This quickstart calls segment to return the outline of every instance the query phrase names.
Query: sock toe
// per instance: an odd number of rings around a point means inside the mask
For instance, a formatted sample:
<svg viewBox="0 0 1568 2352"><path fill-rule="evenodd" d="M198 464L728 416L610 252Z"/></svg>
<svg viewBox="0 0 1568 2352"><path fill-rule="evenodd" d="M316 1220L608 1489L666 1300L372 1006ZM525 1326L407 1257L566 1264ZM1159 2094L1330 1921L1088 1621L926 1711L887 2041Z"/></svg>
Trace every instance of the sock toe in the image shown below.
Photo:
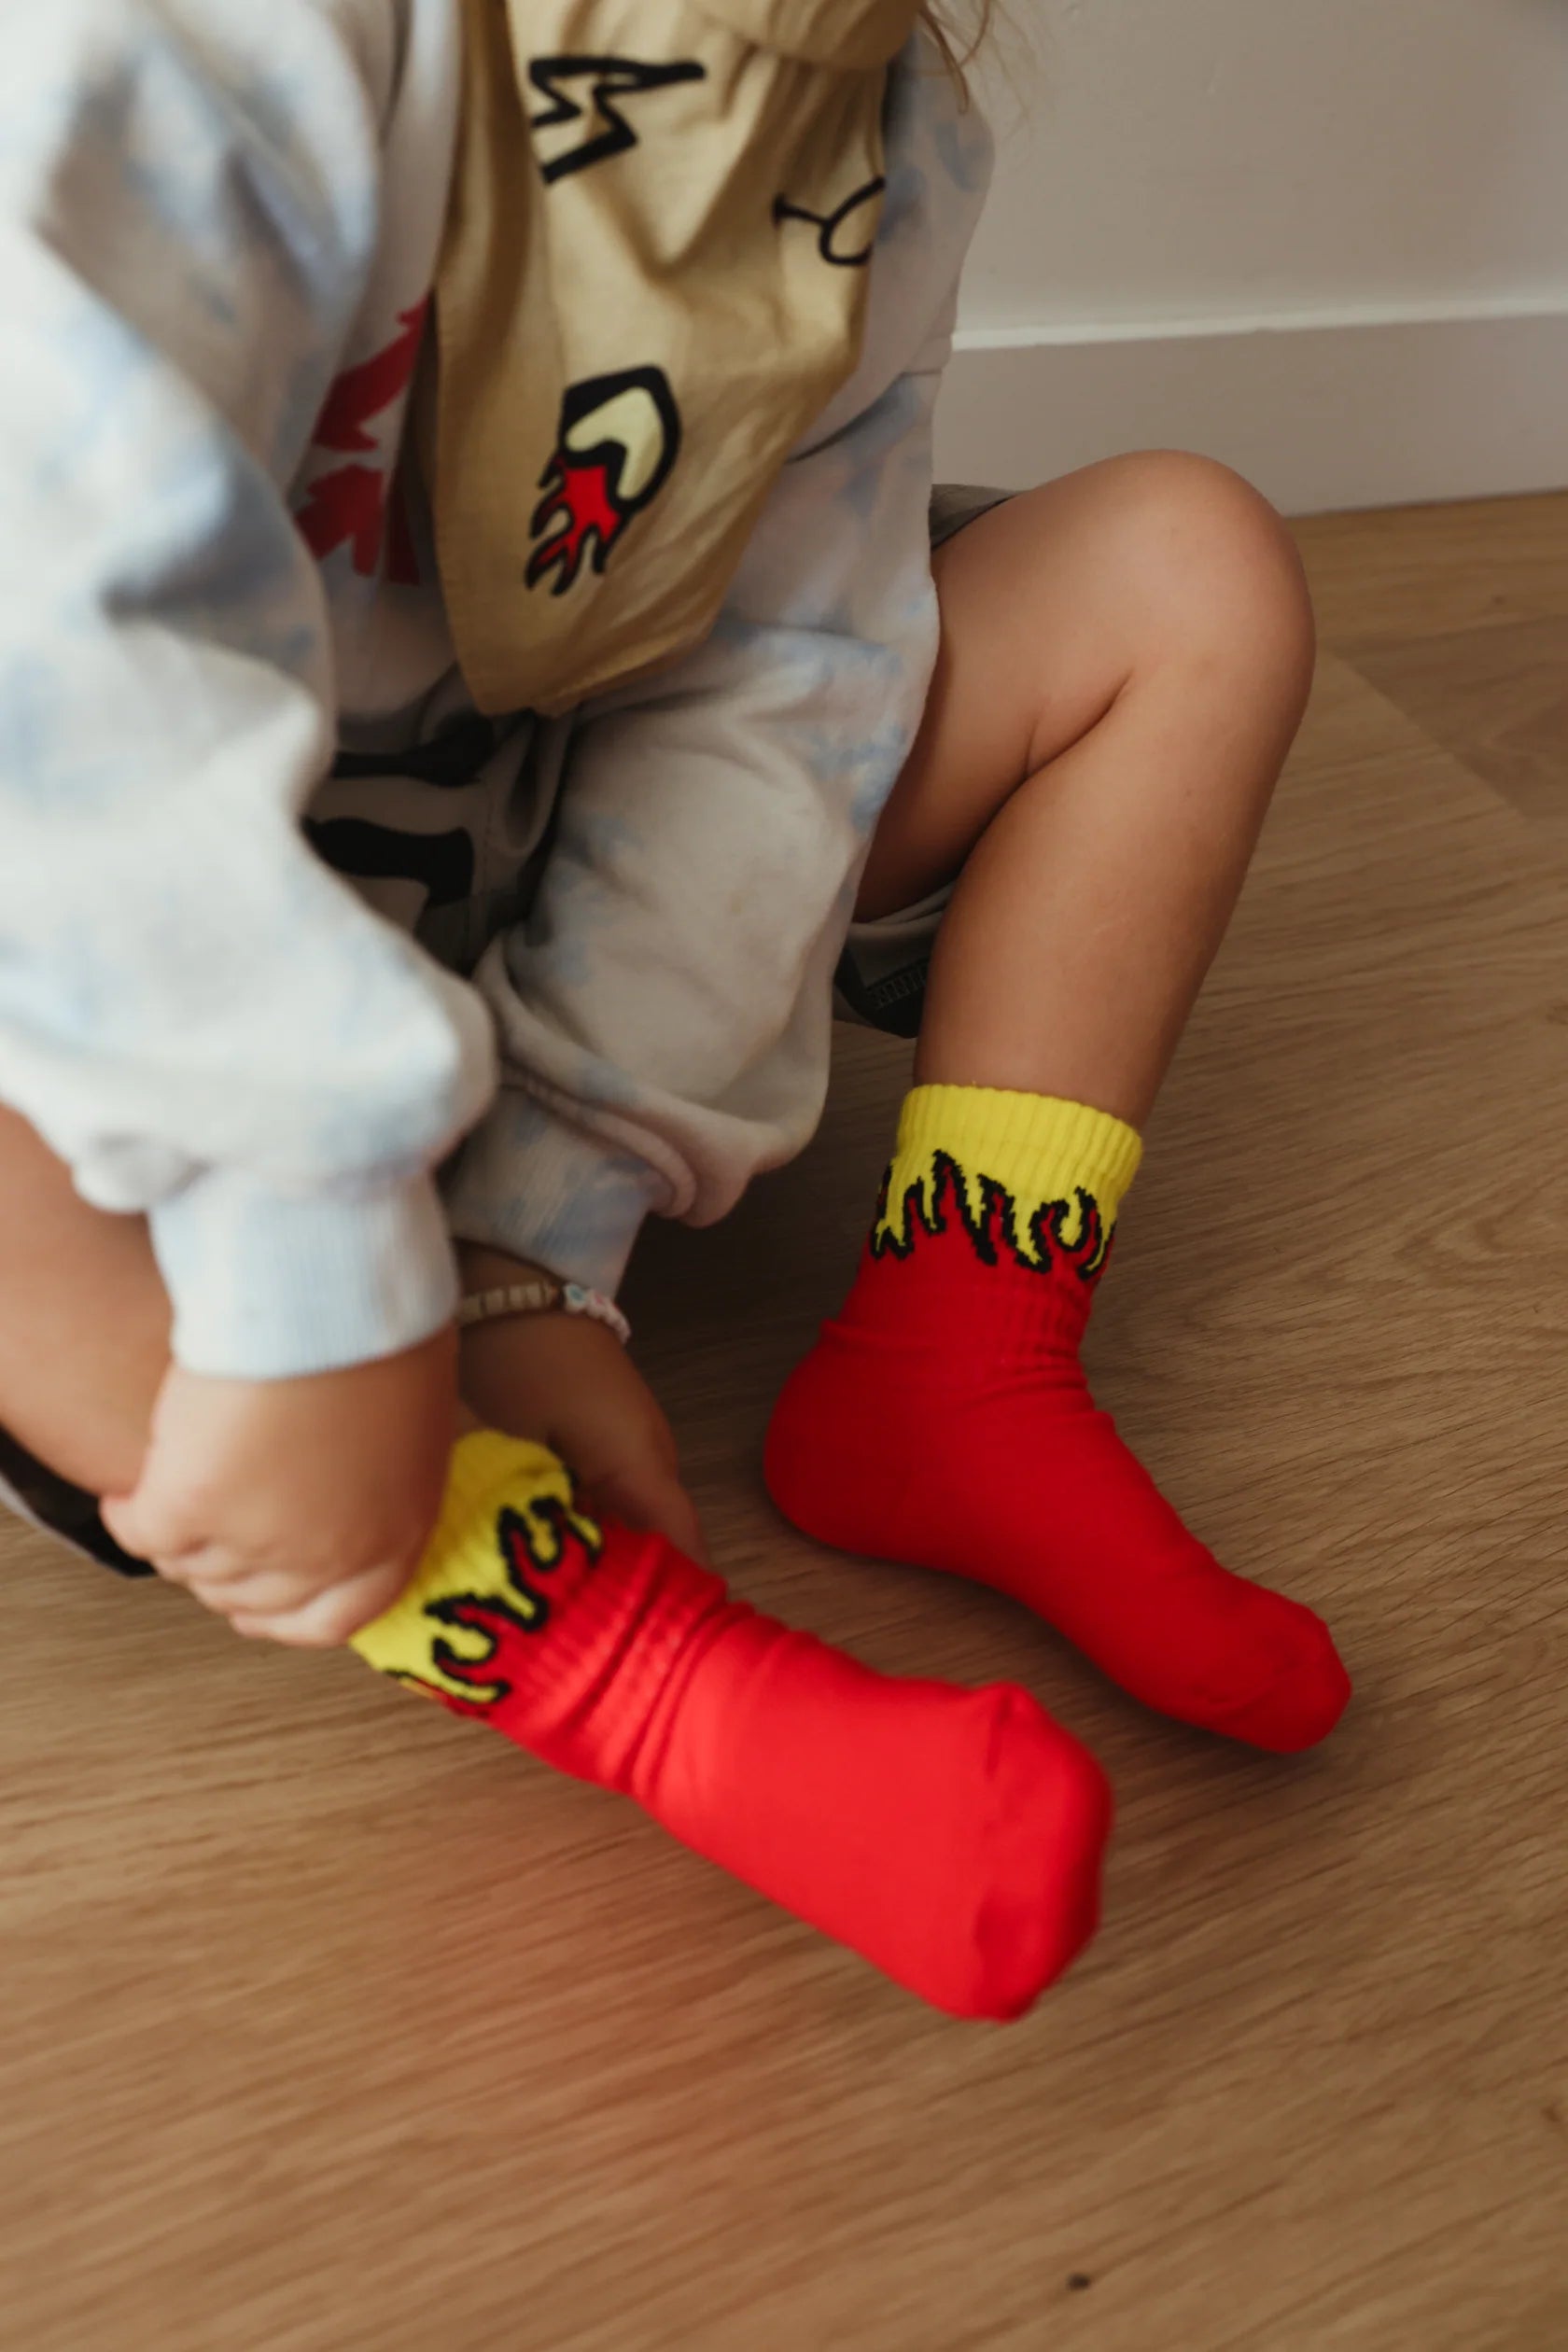
<svg viewBox="0 0 1568 2352"><path fill-rule="evenodd" d="M1021 2018L1091 1941L1100 1921L1102 1864L1114 1813L1110 1784L1097 1761L1082 1744L1048 1717L1029 1694L1011 1685L975 1694L989 1704L988 1754L985 1775L992 1801L984 1832L986 1894L975 1911L973 1943L973 1975L959 2013L1003 2023Z"/></svg>
<svg viewBox="0 0 1568 2352"><path fill-rule="evenodd" d="M1110 1793L1098 1763L1019 1687L999 1684L979 1690L882 1676L805 1635L789 1635L749 1615L737 1620L682 1694L680 1755L663 1764L652 1811L683 1840L954 2017L1004 2021L1022 2015L1081 1951L1098 1923L1100 1862L1110 1824Z"/></svg>
<svg viewBox="0 0 1568 2352"><path fill-rule="evenodd" d="M1294 1756L1326 1740L1351 1700L1351 1681L1326 1625L1308 1609L1299 1609L1306 1627L1298 1630L1291 1659L1283 1661L1266 1687L1236 1708L1211 1716L1211 1729L1252 1747L1264 1747L1270 1755Z"/></svg>
<svg viewBox="0 0 1568 2352"><path fill-rule="evenodd" d="M1327 1626L1310 1609L1275 1595L1282 1616L1268 1646L1265 1672L1254 1693L1244 1700L1207 1711L1207 1727L1223 1735L1276 1754L1296 1754L1319 1744L1334 1730L1349 1705L1353 1687Z"/></svg>

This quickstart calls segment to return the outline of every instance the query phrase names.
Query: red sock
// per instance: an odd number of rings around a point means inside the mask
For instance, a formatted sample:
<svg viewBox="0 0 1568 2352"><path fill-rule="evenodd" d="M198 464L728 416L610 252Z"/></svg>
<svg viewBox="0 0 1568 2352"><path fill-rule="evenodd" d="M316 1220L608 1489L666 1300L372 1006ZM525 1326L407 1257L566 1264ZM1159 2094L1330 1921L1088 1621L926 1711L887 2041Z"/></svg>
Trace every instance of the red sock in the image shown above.
<svg viewBox="0 0 1568 2352"><path fill-rule="evenodd" d="M934 1085L916 1089L907 1101L886 1204L847 1304L786 1385L769 1433L765 1475L779 1507L802 1530L840 1549L963 1574L1024 1601L1143 1702L1182 1720L1276 1751L1295 1752L1323 1739L1343 1713L1351 1687L1326 1628L1309 1609L1228 1573L1186 1529L1088 1393L1078 1351L1119 1202L1137 1163L1137 1138L1114 1119L1050 1099Z"/></svg>
<svg viewBox="0 0 1568 2352"><path fill-rule="evenodd" d="M731 1601L722 1583L658 1537L595 1524L576 1510L566 1472L542 1449L483 1432L458 1445L442 1522L409 1593L354 1644L373 1664L487 1722L547 1764L632 1798L678 1838L952 2014L998 2019L1020 2016L1087 1941L1098 1921L1100 1862L1110 1819L1109 1790L1095 1761L1022 1690L1003 1684L973 1692L933 1682L889 1679Z"/></svg>

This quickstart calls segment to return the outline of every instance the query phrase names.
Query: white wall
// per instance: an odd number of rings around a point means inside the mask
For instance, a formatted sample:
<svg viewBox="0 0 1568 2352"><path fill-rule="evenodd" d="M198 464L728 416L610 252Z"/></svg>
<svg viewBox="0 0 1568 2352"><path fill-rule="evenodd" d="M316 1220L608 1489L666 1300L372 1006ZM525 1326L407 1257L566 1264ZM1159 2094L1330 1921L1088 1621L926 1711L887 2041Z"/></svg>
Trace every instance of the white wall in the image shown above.
<svg viewBox="0 0 1568 2352"><path fill-rule="evenodd" d="M940 430L943 471L1023 482L1120 447L1162 441L1203 447L1239 464L1293 510L1568 483L1568 0L1012 0L1031 57L987 76L987 109L1004 131L998 184L966 282L962 333Z"/></svg>

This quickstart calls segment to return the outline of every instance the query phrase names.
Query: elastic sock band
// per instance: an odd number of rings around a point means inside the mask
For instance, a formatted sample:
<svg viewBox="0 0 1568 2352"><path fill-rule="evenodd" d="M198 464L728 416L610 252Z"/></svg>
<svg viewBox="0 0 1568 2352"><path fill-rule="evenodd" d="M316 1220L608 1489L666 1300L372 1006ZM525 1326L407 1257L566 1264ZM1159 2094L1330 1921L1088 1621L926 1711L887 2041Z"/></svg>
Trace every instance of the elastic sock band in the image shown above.
<svg viewBox="0 0 1568 2352"><path fill-rule="evenodd" d="M907 1243L911 1197L917 1198L930 1223L935 1219L940 1162L962 1178L973 1221L984 1215L983 1189L987 1179L1005 1193L1012 1208L1014 1245L1023 1256L1029 1254L1029 1224L1043 1205L1089 1195L1098 1205L1103 1228L1109 1235L1140 1164L1143 1145L1135 1129L1108 1113L1055 1097L988 1088L932 1084L913 1087L903 1103L878 1237L889 1237L900 1249Z"/></svg>
<svg viewBox="0 0 1568 2352"><path fill-rule="evenodd" d="M508 1561L498 1542L503 1512L525 1523L525 1556L548 1570L572 1536L590 1558L597 1555L603 1542L597 1525L577 1508L571 1478L557 1457L541 1446L483 1428L465 1435L454 1449L440 1518L414 1576L394 1607L352 1637L352 1645L373 1668L470 1705L483 1695L469 1683L454 1681L441 1667L438 1645L476 1660L485 1656L485 1639L438 1615L442 1603L476 1597L500 1603L525 1629L543 1621L549 1604Z"/></svg>

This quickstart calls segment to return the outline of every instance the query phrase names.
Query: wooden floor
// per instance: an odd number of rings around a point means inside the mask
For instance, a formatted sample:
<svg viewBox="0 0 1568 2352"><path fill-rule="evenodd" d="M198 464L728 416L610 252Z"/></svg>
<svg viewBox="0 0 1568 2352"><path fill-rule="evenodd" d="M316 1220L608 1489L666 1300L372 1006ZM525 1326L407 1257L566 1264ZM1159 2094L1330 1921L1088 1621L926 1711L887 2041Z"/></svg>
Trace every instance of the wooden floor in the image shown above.
<svg viewBox="0 0 1568 2352"><path fill-rule="evenodd" d="M1122 1800L1103 1939L1031 2023L1004 2033L949 2025L662 1841L646 1824L336 1659L254 1651L166 1591L130 1588L2 1533L10 1667L0 1727L0 2342L28 2352L1563 2352L1568 2315L1568 499L1307 525L1327 643L1318 698L1237 927L1168 1093L1096 1330L1100 1390L1176 1498L1224 1551L1333 1618L1360 1693L1330 1750L1294 1765L1259 1759L1146 1717L1002 1600L822 1555L780 1528L758 1489L757 1450L769 1394L849 1268L906 1069L901 1049L851 1040L819 1143L716 1235L663 1234L637 1281L642 1327L722 1553L743 1589L890 1667L1022 1678L1099 1749Z"/></svg>

